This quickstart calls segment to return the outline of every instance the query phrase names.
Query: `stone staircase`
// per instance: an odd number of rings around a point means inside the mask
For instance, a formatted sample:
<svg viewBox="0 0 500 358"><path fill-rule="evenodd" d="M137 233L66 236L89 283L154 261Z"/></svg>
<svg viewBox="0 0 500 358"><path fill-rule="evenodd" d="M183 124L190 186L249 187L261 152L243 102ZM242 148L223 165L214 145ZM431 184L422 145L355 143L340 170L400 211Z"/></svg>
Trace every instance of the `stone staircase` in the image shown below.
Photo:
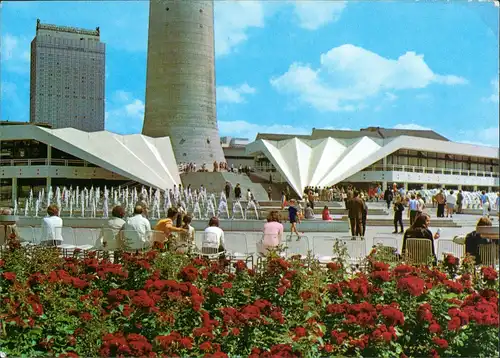
<svg viewBox="0 0 500 358"><path fill-rule="evenodd" d="M238 182L242 190L242 199L246 199L246 193L248 189L250 189L257 201L267 200L268 198L266 190L261 183L255 183L250 180L249 176L245 174L241 174L225 172L197 172L193 173L185 173L181 174L182 185L186 187L190 184L193 189L198 189L203 183L203 185L209 193L217 193L217 196L224 190L226 182L230 182L233 190L231 192L229 200L234 199L234 188Z"/></svg>

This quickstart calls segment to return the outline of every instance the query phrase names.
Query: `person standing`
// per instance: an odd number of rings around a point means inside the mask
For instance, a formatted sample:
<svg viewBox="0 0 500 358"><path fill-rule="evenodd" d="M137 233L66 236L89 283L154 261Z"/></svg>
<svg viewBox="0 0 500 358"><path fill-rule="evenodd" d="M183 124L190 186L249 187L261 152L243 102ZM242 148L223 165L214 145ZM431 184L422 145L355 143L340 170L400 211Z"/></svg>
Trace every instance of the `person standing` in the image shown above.
<svg viewBox="0 0 500 358"><path fill-rule="evenodd" d="M459 191L457 195L457 200L456 205L457 203L457 214L462 214L462 209L464 196L463 195L462 190L459 190Z"/></svg>
<svg viewBox="0 0 500 358"><path fill-rule="evenodd" d="M252 200L253 195L250 189L248 187L247 192L247 202L251 202Z"/></svg>
<svg viewBox="0 0 500 358"><path fill-rule="evenodd" d="M267 190L268 198L269 201L273 200L272 199L272 188L270 185Z"/></svg>
<svg viewBox="0 0 500 358"><path fill-rule="evenodd" d="M391 190L388 188L387 188L384 193L384 195L383 197L387 205L387 209L391 208L390 207L390 205L393 199L393 195Z"/></svg>
<svg viewBox="0 0 500 358"><path fill-rule="evenodd" d="M484 190L483 192L482 190L480 200L481 200L482 210L482 216L485 217L489 217L490 204L489 199Z"/></svg>
<svg viewBox="0 0 500 358"><path fill-rule="evenodd" d="M300 223L300 220L298 208L296 207L296 203L295 199L291 199L290 201L290 205L288 208L289 217L289 221L291 225L291 234L292 236L294 232L297 236L297 241L300 240L300 236L297 229L297 223L301 224Z"/></svg>
<svg viewBox="0 0 500 358"><path fill-rule="evenodd" d="M440 190L440 192L436 195L437 209L437 217L444 217L444 213L445 205L446 200L442 190Z"/></svg>
<svg viewBox="0 0 500 358"><path fill-rule="evenodd" d="M446 205L447 213L446 217L450 216L452 218L457 198L453 195L454 191L452 189L449 194L446 198Z"/></svg>
<svg viewBox="0 0 500 358"><path fill-rule="evenodd" d="M413 225L414 222L417 215L418 209L418 202L414 194L412 194L409 203L409 212L410 226Z"/></svg>
<svg viewBox="0 0 500 358"><path fill-rule="evenodd" d="M235 198L236 200L240 200L241 198L241 188L239 183L238 182L235 188L234 187L234 192Z"/></svg>
<svg viewBox="0 0 500 358"><path fill-rule="evenodd" d="M404 231L403 221L402 217L403 217L404 206L401 201L401 197L397 197L394 206L394 226L395 230L394 230L393 234L397 234L398 232L398 224L400 225L401 229L400 233L403 233Z"/></svg>
<svg viewBox="0 0 500 358"><path fill-rule="evenodd" d="M367 220L368 209L365 198L362 194L361 198L363 202L362 222L362 235L360 236L364 237L365 236Z"/></svg>
<svg viewBox="0 0 500 358"><path fill-rule="evenodd" d="M416 199L418 203L417 212L417 217L420 213L424 212L425 207L425 203L423 199L421 194L417 192Z"/></svg>
<svg viewBox="0 0 500 358"><path fill-rule="evenodd" d="M351 230L352 236L362 236L362 219L364 207L364 203L359 197L359 193L356 191L353 192L353 198L349 199L347 203L349 220L350 220Z"/></svg>
<svg viewBox="0 0 500 358"><path fill-rule="evenodd" d="M226 197L228 200L230 196L231 186L229 182L226 182L224 190L225 192Z"/></svg>
<svg viewBox="0 0 500 358"><path fill-rule="evenodd" d="M307 195L308 203L312 210L313 208L314 210L314 194L313 190L309 189L311 190L308 190Z"/></svg>

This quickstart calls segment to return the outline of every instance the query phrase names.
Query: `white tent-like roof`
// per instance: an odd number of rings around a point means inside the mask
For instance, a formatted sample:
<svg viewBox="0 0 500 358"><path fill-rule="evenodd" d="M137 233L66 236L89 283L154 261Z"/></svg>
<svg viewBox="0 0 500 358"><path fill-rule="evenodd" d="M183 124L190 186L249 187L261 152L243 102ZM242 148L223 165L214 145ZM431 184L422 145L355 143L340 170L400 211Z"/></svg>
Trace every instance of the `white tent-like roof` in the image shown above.
<svg viewBox="0 0 500 358"><path fill-rule="evenodd" d="M94 164L100 167L145 185L161 189L171 188L181 182L176 162L169 137L151 138L140 134L120 135L108 131L92 132L85 132L72 128L50 129L33 125L5 125L0 127L0 140L37 140L76 157Z"/></svg>
<svg viewBox="0 0 500 358"><path fill-rule="evenodd" d="M394 152L400 149L416 150L468 156L472 155L488 158L498 158L498 148L482 146L432 139L402 135L397 137L382 139L362 136L358 138L344 139L330 137L312 140L294 137L290 139L276 140L259 139L246 147L247 154L263 153L297 193L301 193L306 186L329 186L337 184Z"/></svg>

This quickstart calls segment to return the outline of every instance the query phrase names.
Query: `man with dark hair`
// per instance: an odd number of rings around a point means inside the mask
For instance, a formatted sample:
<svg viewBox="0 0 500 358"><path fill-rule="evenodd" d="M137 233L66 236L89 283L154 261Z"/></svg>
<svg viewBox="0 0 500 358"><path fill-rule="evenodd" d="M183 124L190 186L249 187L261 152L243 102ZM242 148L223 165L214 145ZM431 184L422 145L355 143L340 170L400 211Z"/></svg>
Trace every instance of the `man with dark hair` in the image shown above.
<svg viewBox="0 0 500 358"><path fill-rule="evenodd" d="M138 200L136 204L136 207L140 206L142 209L142 215L147 218L148 216L149 206L147 202L147 199L145 194L141 193L138 198Z"/></svg>
<svg viewBox="0 0 500 358"><path fill-rule="evenodd" d="M437 209L437 217L444 217L444 211L445 207L446 199L443 193L443 190L440 190L438 194L436 195Z"/></svg>
<svg viewBox="0 0 500 358"><path fill-rule="evenodd" d="M364 207L363 201L359 197L359 192L354 190L353 194L353 198L349 199L347 202L348 215L351 227L352 236L362 236L363 231L362 222Z"/></svg>
<svg viewBox="0 0 500 358"><path fill-rule="evenodd" d="M235 200L240 200L241 198L241 188L239 183L237 183L235 188L234 189Z"/></svg>
<svg viewBox="0 0 500 358"><path fill-rule="evenodd" d="M385 200L387 204L387 208L389 209L392 201L393 199L393 195L391 190L390 190L388 186L384 193L384 200Z"/></svg>
<svg viewBox="0 0 500 358"><path fill-rule="evenodd" d="M131 249L136 250L148 248L151 244L150 240L151 230L151 226L149 220L143 216L143 209L141 205L136 205L134 209L134 216L130 217L127 221L123 227L124 234L123 236L125 249Z"/></svg>

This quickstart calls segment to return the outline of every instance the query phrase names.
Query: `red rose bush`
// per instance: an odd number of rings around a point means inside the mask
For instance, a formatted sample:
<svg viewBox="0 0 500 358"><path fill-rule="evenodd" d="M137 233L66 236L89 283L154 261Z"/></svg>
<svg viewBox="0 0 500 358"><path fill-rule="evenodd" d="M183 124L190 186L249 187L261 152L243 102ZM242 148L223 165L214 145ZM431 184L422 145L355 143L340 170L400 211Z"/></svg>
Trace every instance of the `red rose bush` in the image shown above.
<svg viewBox="0 0 500 358"><path fill-rule="evenodd" d="M119 263L112 263L108 257L97 257L95 252L63 259L57 250L17 248L6 253L0 261L0 351L9 356L108 357L224 357L232 356L273 357L353 356L362 357L498 357L498 272L488 266L472 272L463 269L455 258L447 257L439 267L419 267L402 264L390 264L370 259L356 271L349 270L343 260L328 263L326 267L295 257L288 260L270 256L258 270L249 269L244 262L210 261L166 252L152 251L141 254L123 254Z"/></svg>

